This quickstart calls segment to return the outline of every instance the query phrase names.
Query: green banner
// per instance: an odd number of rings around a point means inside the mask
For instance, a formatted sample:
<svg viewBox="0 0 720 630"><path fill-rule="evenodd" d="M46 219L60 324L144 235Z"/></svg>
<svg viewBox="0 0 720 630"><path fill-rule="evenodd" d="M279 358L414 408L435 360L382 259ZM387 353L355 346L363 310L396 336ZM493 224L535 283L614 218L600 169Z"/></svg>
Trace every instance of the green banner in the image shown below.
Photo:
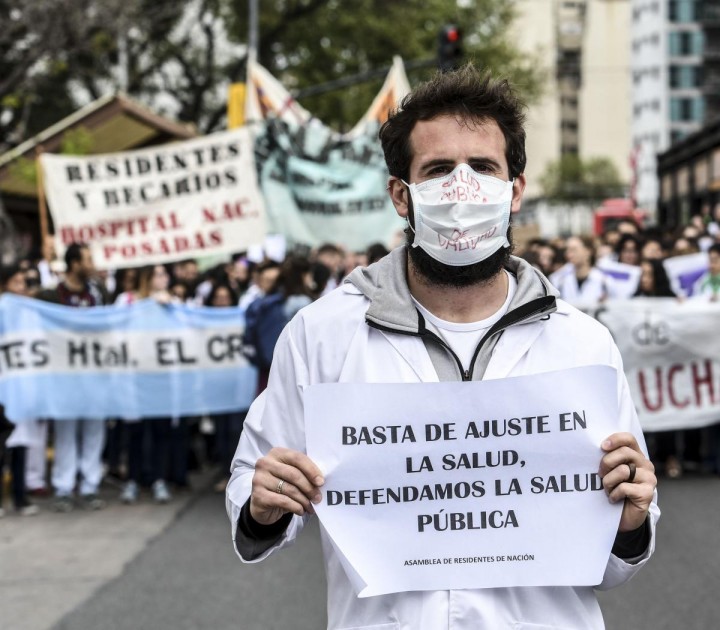
<svg viewBox="0 0 720 630"><path fill-rule="evenodd" d="M316 246L326 242L337 243L352 251L363 251L370 244L380 242L388 245L405 225L396 213L386 191L388 175L377 135L377 126L352 139L345 139L320 123L312 122L304 126L292 127L283 121L275 119L266 121L256 140L256 158L259 165L261 187L265 198L270 232L284 235L289 242Z"/></svg>

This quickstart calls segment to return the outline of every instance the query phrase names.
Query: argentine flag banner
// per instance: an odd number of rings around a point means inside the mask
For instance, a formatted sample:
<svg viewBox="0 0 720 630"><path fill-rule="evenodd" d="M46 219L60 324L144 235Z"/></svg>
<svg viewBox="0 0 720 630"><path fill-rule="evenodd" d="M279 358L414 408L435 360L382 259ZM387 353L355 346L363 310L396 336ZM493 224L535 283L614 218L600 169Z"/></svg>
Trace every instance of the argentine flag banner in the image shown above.
<svg viewBox="0 0 720 630"><path fill-rule="evenodd" d="M4 405L6 416L13 422L42 418L63 419L139 418L198 415L248 409L254 397L257 385L257 371L242 354L243 314L238 308L203 308L172 304L162 305L153 300L142 300L131 305L88 308L72 308L6 294L0 298L0 404Z"/></svg>

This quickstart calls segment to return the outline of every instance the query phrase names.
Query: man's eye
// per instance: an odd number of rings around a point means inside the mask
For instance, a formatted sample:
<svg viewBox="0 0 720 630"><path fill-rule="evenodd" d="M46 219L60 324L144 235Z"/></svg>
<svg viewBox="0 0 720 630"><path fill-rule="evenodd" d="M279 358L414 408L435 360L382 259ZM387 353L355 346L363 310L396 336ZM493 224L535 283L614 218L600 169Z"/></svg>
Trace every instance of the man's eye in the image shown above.
<svg viewBox="0 0 720 630"><path fill-rule="evenodd" d="M489 165L485 164L477 164L472 166L473 170L478 173L485 174L490 174L494 173L494 172L493 168Z"/></svg>
<svg viewBox="0 0 720 630"><path fill-rule="evenodd" d="M433 175L440 175L444 174L449 173L451 169L447 166L438 166L431 168L428 173L428 174Z"/></svg>

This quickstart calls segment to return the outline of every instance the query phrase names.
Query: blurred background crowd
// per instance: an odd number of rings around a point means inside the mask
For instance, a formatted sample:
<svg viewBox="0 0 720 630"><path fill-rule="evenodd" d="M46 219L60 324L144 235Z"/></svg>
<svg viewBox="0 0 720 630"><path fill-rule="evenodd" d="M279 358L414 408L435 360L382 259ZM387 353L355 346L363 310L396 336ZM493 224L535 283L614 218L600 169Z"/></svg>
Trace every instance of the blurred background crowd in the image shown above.
<svg viewBox="0 0 720 630"><path fill-rule="evenodd" d="M101 509L110 495L126 504L135 504L143 493L162 504L189 487L189 470L216 469L218 491L223 491L246 411L239 409L232 413L192 418L110 419L103 421L56 421L38 419L13 426L4 419L2 464L6 469L0 489L9 490L16 513L28 516L38 513L36 497L48 497L49 508L66 513L79 506L89 510ZM93 307L115 304L129 305L150 297L162 303L181 303L197 307L238 309L238 325L244 325L245 353L259 372L258 394L266 385L274 346L283 327L298 310L336 288L355 267L373 264L389 252L380 242L361 252L351 252L328 242L314 250L300 249L274 256L239 253L202 270L197 260L189 259L170 264L117 270L113 273L95 271L89 249L82 244L70 245L62 261L27 258L0 272L0 290L70 306ZM717 301L720 296L720 224L715 216L696 216L689 224L671 232L656 228L644 229L629 217L614 223L599 236L572 236L549 239L534 238L516 245L515 252L551 279L562 297L571 303L590 304L630 297L650 297ZM671 479L685 473L718 473L719 433L714 425L708 428L647 434L652 457L659 471ZM691 299L674 292L663 263L670 258L703 252L708 254L709 270L697 280ZM613 277L600 270L607 260L641 270L635 290L619 289ZM73 497L77 476L81 478L78 498ZM102 482L111 490L99 496Z"/></svg>

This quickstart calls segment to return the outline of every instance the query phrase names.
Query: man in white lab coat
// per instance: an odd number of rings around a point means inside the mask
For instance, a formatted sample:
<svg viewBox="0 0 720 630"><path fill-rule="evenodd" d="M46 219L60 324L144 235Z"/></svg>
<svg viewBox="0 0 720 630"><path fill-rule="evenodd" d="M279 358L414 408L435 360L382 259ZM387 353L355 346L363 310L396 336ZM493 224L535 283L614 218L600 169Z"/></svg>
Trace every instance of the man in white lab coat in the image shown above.
<svg viewBox="0 0 720 630"><path fill-rule="evenodd" d="M610 365L617 369L618 431L602 442L605 454L597 464L611 502L624 502L619 528L600 588L610 588L626 581L645 564L653 551L658 510L655 501L656 477L648 459L618 352L606 328L560 300L546 278L523 261L511 256L510 213L519 209L525 185L523 110L511 87L468 68L440 75L414 90L379 132L391 177L387 189L399 215L408 220L407 244L368 268L354 271L338 290L300 311L285 329L276 347L268 388L250 410L233 465L233 474L226 493L236 551L245 562L256 562L292 542L321 499L322 472L306 454L303 387L328 382L399 382L468 381L531 374L586 365ZM533 628L604 628L593 587L546 587L408 592L358 599L331 543L322 537L328 580L328 627L334 629L366 628L415 630Z"/></svg>

